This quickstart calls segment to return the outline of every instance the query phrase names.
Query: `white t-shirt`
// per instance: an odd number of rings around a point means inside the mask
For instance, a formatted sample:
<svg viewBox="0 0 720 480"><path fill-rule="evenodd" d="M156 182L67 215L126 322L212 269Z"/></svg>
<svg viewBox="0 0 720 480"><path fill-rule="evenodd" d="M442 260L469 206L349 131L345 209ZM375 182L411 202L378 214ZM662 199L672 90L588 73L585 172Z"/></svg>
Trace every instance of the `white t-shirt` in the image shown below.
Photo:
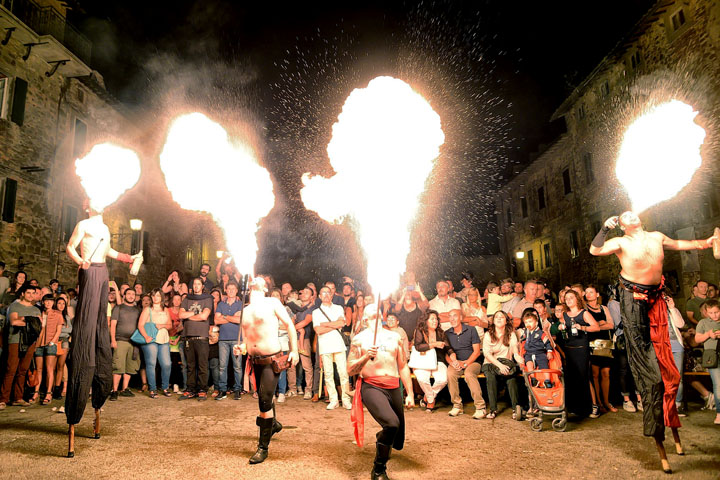
<svg viewBox="0 0 720 480"><path fill-rule="evenodd" d="M338 329L318 335L318 349L320 355L343 352L347 351L346 350L344 342ZM312 312L312 318L313 328L322 324L331 321L335 321L344 316L344 308L334 304L330 306L322 305Z"/></svg>
<svg viewBox="0 0 720 480"><path fill-rule="evenodd" d="M456 309L461 310L460 302L456 299L448 296L444 302L439 296L437 296L429 301L429 308L436 311L440 314L449 312ZM452 325L448 322L440 322L440 326L443 331L447 331Z"/></svg>

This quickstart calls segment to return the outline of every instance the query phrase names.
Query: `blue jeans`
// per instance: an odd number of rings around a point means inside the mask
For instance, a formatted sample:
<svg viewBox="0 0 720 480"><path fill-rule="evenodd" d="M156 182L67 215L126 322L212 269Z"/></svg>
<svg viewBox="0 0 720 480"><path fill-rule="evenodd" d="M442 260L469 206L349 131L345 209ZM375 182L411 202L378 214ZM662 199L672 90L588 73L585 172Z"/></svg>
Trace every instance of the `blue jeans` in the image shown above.
<svg viewBox="0 0 720 480"><path fill-rule="evenodd" d="M227 391L228 365L230 359L232 359L234 374L234 391L237 392L242 391L243 381L243 375L242 356L234 355L232 351L234 346L237 342L234 340L219 340L219 373L218 390L222 392Z"/></svg>
<svg viewBox="0 0 720 480"><path fill-rule="evenodd" d="M208 362L208 367L210 374L210 378L208 378L212 380L212 385L214 386L215 390L219 390L219 378L220 374L219 363L219 358L210 358ZM210 386L208 383L208 388Z"/></svg>
<svg viewBox="0 0 720 480"><path fill-rule="evenodd" d="M142 346L143 355L145 359L147 377L150 391L157 391L156 372L156 366L159 362L161 369L161 389L166 391L169 387L169 379L171 370L170 347L168 343L163 344L149 343Z"/></svg>
<svg viewBox="0 0 720 480"><path fill-rule="evenodd" d="M713 392L715 399L715 403L716 413L720 415L720 367L718 368L708 368L707 370L710 375L712 383L713 388Z"/></svg>
<svg viewBox="0 0 720 480"><path fill-rule="evenodd" d="M673 347L673 355L675 364L680 374L680 381L677 392L676 399L676 404L680 405L683 401L683 379L684 357L684 352L683 348L678 351ZM672 346L675 347L675 345Z"/></svg>
<svg viewBox="0 0 720 480"><path fill-rule="evenodd" d="M180 340L178 344L180 355L182 365L181 369L183 381L182 389L183 391L187 389L187 363L185 351L185 341Z"/></svg>

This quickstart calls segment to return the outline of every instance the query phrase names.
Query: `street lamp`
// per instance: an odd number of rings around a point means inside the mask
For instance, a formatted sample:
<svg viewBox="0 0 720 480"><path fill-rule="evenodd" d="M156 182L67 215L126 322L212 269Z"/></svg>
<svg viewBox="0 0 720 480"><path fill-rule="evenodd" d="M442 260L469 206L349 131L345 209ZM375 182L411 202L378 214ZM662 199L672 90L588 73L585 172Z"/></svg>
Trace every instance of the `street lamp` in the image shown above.
<svg viewBox="0 0 720 480"><path fill-rule="evenodd" d="M221 250L217 250L216 253L216 257L219 259L223 257L224 253L225 252Z"/></svg>
<svg viewBox="0 0 720 480"><path fill-rule="evenodd" d="M519 259L523 259L525 256L525 252L523 251L520 251L516 252L516 258Z"/></svg>
<svg viewBox="0 0 720 480"><path fill-rule="evenodd" d="M140 219L130 219L130 227L132 231L140 231L142 228L143 221Z"/></svg>

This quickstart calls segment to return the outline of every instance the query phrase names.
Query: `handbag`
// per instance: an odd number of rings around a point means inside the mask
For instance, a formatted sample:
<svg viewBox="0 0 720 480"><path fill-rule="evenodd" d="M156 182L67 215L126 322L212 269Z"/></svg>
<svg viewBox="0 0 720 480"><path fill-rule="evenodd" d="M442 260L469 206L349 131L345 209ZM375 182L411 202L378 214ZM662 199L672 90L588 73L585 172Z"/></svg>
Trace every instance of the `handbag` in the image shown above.
<svg viewBox="0 0 720 480"><path fill-rule="evenodd" d="M42 372L38 369L37 369L34 358L33 358L31 362L32 366L32 370L28 372L27 379L27 383L28 387L34 388L40 384L42 376Z"/></svg>
<svg viewBox="0 0 720 480"><path fill-rule="evenodd" d="M290 362L288 362L288 354L280 354L282 353L274 355L276 356L271 357L272 362L271 363L271 367L274 373L278 374L285 370L290 369Z"/></svg>
<svg viewBox="0 0 720 480"><path fill-rule="evenodd" d="M718 351L715 349L704 349L702 357L702 366L705 368L718 368Z"/></svg>
<svg viewBox="0 0 720 480"><path fill-rule="evenodd" d="M412 346L408 363L409 368L433 371L438 368L437 361L437 355L434 348L429 349L428 351L422 352L418 351L414 346Z"/></svg>
<svg viewBox="0 0 720 480"><path fill-rule="evenodd" d="M518 366L513 360L504 358L498 358L498 361L509 368L509 372L506 376L508 377L517 375L518 370ZM499 376L504 376L500 372L499 368L490 362L489 367L495 374Z"/></svg>
<svg viewBox="0 0 720 480"><path fill-rule="evenodd" d="M152 321L152 314L150 310L150 321L146 322L144 326L147 335L151 337L152 341L151 343L154 342L158 334L158 330L156 326ZM138 345L144 345L148 343L137 328L130 338L130 341ZM165 331L165 332L167 336L167 331Z"/></svg>
<svg viewBox="0 0 720 480"><path fill-rule="evenodd" d="M591 355L601 357L614 358L612 351L615 347L613 340L611 340L612 336L611 332L608 330L608 335L609 339L598 339L588 342L591 350Z"/></svg>

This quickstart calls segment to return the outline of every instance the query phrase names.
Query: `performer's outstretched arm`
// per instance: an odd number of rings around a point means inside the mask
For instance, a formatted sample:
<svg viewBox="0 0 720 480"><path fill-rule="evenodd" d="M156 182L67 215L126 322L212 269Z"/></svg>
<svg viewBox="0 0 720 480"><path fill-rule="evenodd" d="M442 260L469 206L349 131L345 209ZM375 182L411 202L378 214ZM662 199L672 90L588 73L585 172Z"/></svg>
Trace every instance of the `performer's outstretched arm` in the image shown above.
<svg viewBox="0 0 720 480"><path fill-rule="evenodd" d="M668 237L663 234L663 248L670 250L684 251L691 250L700 250L710 248L712 245L712 241L717 237L713 236L703 240L676 240Z"/></svg>

